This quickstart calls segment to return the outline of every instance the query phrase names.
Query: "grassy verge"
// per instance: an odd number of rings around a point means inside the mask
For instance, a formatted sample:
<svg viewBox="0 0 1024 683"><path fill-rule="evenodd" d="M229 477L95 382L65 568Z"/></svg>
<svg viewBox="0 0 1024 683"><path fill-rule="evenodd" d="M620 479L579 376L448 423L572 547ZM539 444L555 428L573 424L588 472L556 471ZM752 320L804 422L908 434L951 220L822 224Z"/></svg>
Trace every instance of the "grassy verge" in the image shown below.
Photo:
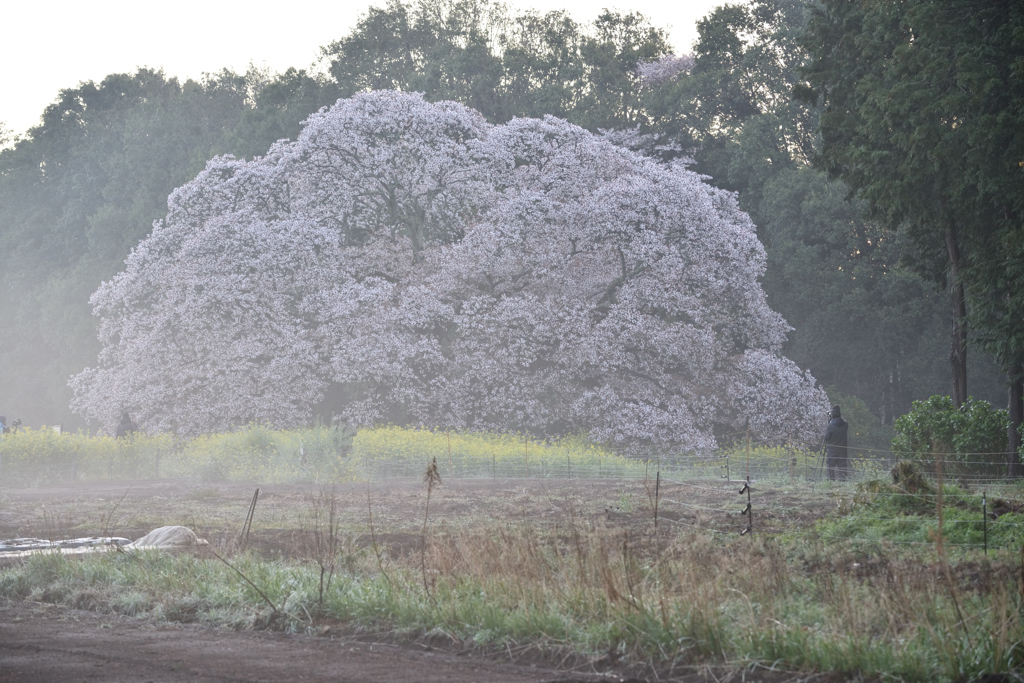
<svg viewBox="0 0 1024 683"><path fill-rule="evenodd" d="M855 676L913 681L962 680L1024 667L1024 627L1014 554L998 552L974 559L972 583L952 590L941 581L937 566L920 556L878 561L865 573L840 553L783 546L769 539L734 538L723 541L699 535L651 536L573 518L561 529L543 530L524 524L425 533L422 552L396 561L344 542L322 592L323 559L268 561L244 553L229 560L252 584L215 558L187 555L110 553L85 559L41 556L0 573L0 595L177 621L194 621L240 628L277 628L315 633L325 624L341 622L348 628L377 633L387 631L409 637L434 636L468 647L493 648L514 643L648 667L705 663L756 664L797 671L836 671Z"/></svg>

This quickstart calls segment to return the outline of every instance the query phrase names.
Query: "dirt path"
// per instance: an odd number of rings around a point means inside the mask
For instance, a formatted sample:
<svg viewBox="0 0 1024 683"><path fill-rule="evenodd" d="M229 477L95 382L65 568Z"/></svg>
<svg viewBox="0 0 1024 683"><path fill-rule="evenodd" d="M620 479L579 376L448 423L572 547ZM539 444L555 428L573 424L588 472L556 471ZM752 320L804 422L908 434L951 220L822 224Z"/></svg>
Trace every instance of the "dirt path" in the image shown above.
<svg viewBox="0 0 1024 683"><path fill-rule="evenodd" d="M531 667L524 667L438 651L418 651L394 645L266 632L237 632L194 625L158 624L142 620L101 614L36 603L0 602L0 682L101 681L113 683L124 681L161 683L171 681L330 681L339 683L420 682L470 683L475 681L495 683L526 683L610 680L606 678L572 675Z"/></svg>
<svg viewBox="0 0 1024 683"><path fill-rule="evenodd" d="M828 673L788 673L774 670L721 667L685 667L648 678L617 671L600 674L556 670L540 666L512 665L468 654L462 655L418 646L363 642L349 638L314 637L273 632L239 632L193 624L157 623L141 619L71 609L43 603L0 601L0 683L75 683L93 681L105 683L236 682L431 683L648 683L648 679L671 683L845 683L847 676Z"/></svg>

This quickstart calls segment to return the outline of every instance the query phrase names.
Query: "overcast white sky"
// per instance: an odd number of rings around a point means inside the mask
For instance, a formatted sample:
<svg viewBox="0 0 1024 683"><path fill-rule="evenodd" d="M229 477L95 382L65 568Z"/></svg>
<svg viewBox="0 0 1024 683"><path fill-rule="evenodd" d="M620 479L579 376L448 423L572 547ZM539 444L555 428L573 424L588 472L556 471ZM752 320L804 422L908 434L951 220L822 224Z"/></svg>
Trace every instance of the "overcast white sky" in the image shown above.
<svg viewBox="0 0 1024 683"><path fill-rule="evenodd" d="M226 0L177 0L161 3L120 0L70 1L4 0L0 33L0 123L18 135L37 123L45 106L55 100L59 90L90 80L99 81L109 73L130 72L141 66L164 69L165 74L183 79L226 68L244 73L250 62L281 72L290 66L307 69L318 57L320 47L344 36L370 5L384 6L386 0L320 3L292 3ZM585 2L581 0L510 0L512 8L567 9L577 21L591 21L605 5L621 11L639 11L660 27L669 27L671 41L678 52L689 52L696 37L695 22L726 0L638 0Z"/></svg>

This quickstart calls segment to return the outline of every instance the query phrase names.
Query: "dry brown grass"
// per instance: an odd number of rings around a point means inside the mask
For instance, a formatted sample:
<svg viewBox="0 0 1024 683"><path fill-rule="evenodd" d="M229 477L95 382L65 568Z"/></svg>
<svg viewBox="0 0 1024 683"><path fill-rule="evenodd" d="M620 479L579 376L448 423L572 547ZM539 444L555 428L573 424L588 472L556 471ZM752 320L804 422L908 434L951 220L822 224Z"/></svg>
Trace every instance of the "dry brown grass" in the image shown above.
<svg viewBox="0 0 1024 683"><path fill-rule="evenodd" d="M528 488L520 482L489 485L417 482L399 486L267 491L253 522L253 553L229 558L283 613L294 610L296 623L313 628L313 618L359 619L362 628L407 629L463 647L478 637L490 647L534 647L617 666L657 667L722 663L742 668L756 661L801 671L838 669L867 677L884 674L909 680L957 679L969 671L1001 672L1020 659L1024 644L1020 568L1015 553L941 559L931 551L912 552L893 547L869 551L839 543L824 548L809 534L801 537L737 536L744 521L705 510L682 514L655 529L649 495L641 482L560 487L545 481ZM793 515L786 511L800 503L795 492L777 495L779 524L797 524L820 515L828 500L813 500ZM81 596L100 606L97 583L38 595ZM308 602L268 578L284 574L289 585L309 574ZM248 492L240 489L231 504L235 517L221 526L236 530ZM679 487L663 499L717 504ZM272 533L286 551L267 555L265 543ZM256 555L284 559L276 569ZM707 520L706 531L679 525ZM203 495L202 504L228 496ZM951 600L950 581L955 585L958 606ZM733 489L725 504L738 507ZM281 527L267 529L266 517ZM135 506L129 496L121 509Z"/></svg>

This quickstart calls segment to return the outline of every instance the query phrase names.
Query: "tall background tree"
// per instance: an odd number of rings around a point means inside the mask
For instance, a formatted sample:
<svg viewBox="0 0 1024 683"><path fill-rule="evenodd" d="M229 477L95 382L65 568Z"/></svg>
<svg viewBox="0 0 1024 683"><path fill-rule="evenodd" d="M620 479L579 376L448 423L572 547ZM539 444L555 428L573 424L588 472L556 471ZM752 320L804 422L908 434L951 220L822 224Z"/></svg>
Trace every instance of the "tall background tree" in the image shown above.
<svg viewBox="0 0 1024 683"><path fill-rule="evenodd" d="M84 424L69 413L66 377L93 363L98 350L87 295L120 269L124 258L167 210L167 194L196 175L213 154L231 153L241 160L263 155L276 139L298 137L303 119L339 97L379 88L422 92L427 101L455 100L479 110L493 124L521 116L559 115L592 131L615 131L608 138L669 160L684 157L715 186L737 192L741 208L752 216L768 259L763 284L769 302L793 327L783 352L829 387L831 395L878 417L879 437L871 447L885 448L884 427L918 399L948 390L948 304L935 283L945 283L944 247L924 249L905 230L870 210L869 200L845 201L850 188L843 179L830 179L810 163L820 151L817 105L791 96L808 87L801 73L809 54L798 38L809 20L808 4L800 0L759 1L719 7L701 21L693 54L670 55L665 33L638 15L604 11L585 24L563 12L517 14L483 0L450 3L396 2L369 10L353 31L323 49L322 76L291 68L283 74L222 72L184 85L153 72L119 75L63 92L38 126L0 155L0 266L8 325L0 327L0 401L7 414L17 413L32 423ZM1009 269L992 270L972 309L1010 326L1008 295L1018 281ZM970 354L972 395L1001 401L1002 383L986 353ZM1012 232L999 228L988 239L1013 246ZM993 352L1005 334L984 341ZM978 341L989 339L973 324Z"/></svg>
<svg viewBox="0 0 1024 683"><path fill-rule="evenodd" d="M516 116L531 117L558 116L591 130L633 127L647 121L637 88L636 64L657 59L669 51L666 32L653 26L641 14L602 11L588 27L561 11L511 14L506 6L484 0L464 0L411 4L391 0L384 8L371 8L350 34L323 49L332 76L342 96L373 89L392 89L424 93L430 101L454 100L478 110L491 122L503 123Z"/></svg>
<svg viewBox="0 0 1024 683"><path fill-rule="evenodd" d="M813 14L805 40L812 58L805 71L813 88L806 94L822 106L820 166L847 182L865 200L878 220L905 233L915 246L912 262L921 274L943 281L950 293L951 351L955 405L966 401L968 326L981 347L993 353L1007 375L1011 421L1009 471L1020 476L1021 371L1024 325L1020 317L1020 252L1024 201L1024 6L1011 1L943 0L890 0L868 3L827 0Z"/></svg>
<svg viewBox="0 0 1024 683"><path fill-rule="evenodd" d="M810 4L797 0L771 0L719 7L699 23L692 65L668 78L665 74L645 82L645 102L652 125L646 129L691 152L695 169L710 175L714 184L738 191L741 205L754 218L770 259L764 285L771 304L794 326L785 352L831 388L836 396L859 397L885 425L910 408L911 400L943 391L948 384L949 371L941 363L940 345L948 310L933 283L934 278L910 267L919 252L917 245L894 226L872 213L867 200L848 201L849 188L842 179L831 179L812 164L819 151L817 103L793 96L809 89L802 71L809 57L800 40L810 16ZM980 353L972 367L977 377L975 394L990 400L999 393L991 362ZM874 444L884 449L884 437Z"/></svg>

